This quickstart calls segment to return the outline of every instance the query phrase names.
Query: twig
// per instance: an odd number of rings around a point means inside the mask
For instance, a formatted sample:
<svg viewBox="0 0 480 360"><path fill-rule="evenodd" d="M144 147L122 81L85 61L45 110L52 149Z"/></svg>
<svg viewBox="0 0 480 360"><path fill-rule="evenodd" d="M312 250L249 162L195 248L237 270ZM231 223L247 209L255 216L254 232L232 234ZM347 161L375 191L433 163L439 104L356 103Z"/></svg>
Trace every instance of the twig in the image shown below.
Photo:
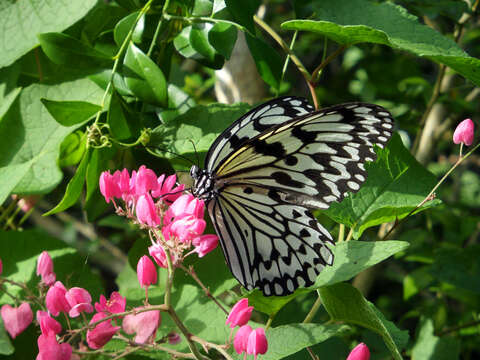
<svg viewBox="0 0 480 360"><path fill-rule="evenodd" d="M309 312L305 318L302 323L310 323L318 311L322 303L321 302L320 294L318 290L317 291L317 298Z"/></svg>
<svg viewBox="0 0 480 360"><path fill-rule="evenodd" d="M318 65L312 73L311 82L313 83L314 87L318 82L321 71L333 60L343 52L347 49L348 45L342 45L342 46L338 48L335 52L329 55L326 59L322 61L322 63Z"/></svg>
<svg viewBox="0 0 480 360"><path fill-rule="evenodd" d="M195 357L195 359L204 359L204 358L199 352L199 351L195 345L192 341L193 335L189 332L185 326L181 321L173 308L170 305L168 312L168 313L179 329L182 332L186 339L191 352L192 352Z"/></svg>
<svg viewBox="0 0 480 360"><path fill-rule="evenodd" d="M480 320L476 320L471 322L455 326L444 330L439 333L438 332L438 336L442 336L447 334L453 332L460 330L464 328L472 327L476 325L480 325Z"/></svg>
<svg viewBox="0 0 480 360"><path fill-rule="evenodd" d="M209 297L227 316L229 313L222 305L213 295L210 291L203 283L198 277L195 271L194 270L193 266L190 266L187 268L181 264L179 267L192 277L199 285L205 293L207 297Z"/></svg>
<svg viewBox="0 0 480 360"><path fill-rule="evenodd" d="M196 336L191 336L192 340L193 340L201 344L204 348L208 349L209 348L213 348L220 352L227 360L233 360L233 358L225 351L224 346L212 343L209 342Z"/></svg>

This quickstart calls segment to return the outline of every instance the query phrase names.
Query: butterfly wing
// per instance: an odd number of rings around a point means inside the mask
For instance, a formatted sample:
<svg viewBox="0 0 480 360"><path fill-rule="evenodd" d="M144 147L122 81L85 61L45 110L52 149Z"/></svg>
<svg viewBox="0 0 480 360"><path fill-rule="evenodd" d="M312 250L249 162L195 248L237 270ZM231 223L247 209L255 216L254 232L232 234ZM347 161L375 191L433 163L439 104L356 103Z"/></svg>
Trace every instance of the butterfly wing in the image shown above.
<svg viewBox="0 0 480 360"><path fill-rule="evenodd" d="M332 265L333 256L328 246L332 242L329 234L311 215L308 208L327 208L332 201L340 201L349 192L357 191L366 178L364 163L375 159L374 144L383 147L391 135L393 127L393 120L387 110L374 104L352 103L337 106L310 113L285 121L276 123L253 137L243 141L236 147L228 144L228 132L215 142L208 155L217 157L213 162L207 155L207 164L214 167L214 179L216 186L216 195L208 203L208 209L221 242L227 262L233 274L247 289L258 288L266 295L288 295L298 287L312 285L318 274L326 264ZM242 127L236 133L242 132Z"/></svg>
<svg viewBox="0 0 480 360"><path fill-rule="evenodd" d="M322 227L305 207L284 202L275 190L255 187L228 186L215 200L208 202L208 210L220 239L225 257L234 277L247 289L259 288L267 296L272 295L283 296L291 293L297 288L313 285L317 276L324 266L333 264L333 255L326 242L333 243L327 230Z"/></svg>
<svg viewBox="0 0 480 360"><path fill-rule="evenodd" d="M253 109L234 122L229 128L222 132L212 145L207 154L205 168L213 172L223 160L233 151L239 148L243 143L260 134L275 125L283 123L311 112L315 109L303 98L287 96L274 99L259 106Z"/></svg>

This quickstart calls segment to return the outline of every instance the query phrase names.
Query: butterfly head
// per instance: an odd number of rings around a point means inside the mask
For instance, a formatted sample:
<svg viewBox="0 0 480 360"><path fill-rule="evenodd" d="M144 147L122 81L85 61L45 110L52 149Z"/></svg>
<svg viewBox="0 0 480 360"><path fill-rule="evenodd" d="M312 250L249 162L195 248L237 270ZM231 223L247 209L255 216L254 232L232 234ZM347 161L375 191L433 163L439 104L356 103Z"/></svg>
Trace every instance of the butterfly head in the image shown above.
<svg viewBox="0 0 480 360"><path fill-rule="evenodd" d="M209 200L215 197L216 192L215 191L215 185L211 174L206 170L201 169L197 166L193 165L190 170L190 176L194 179L194 184L192 192L194 196L200 199L205 200Z"/></svg>

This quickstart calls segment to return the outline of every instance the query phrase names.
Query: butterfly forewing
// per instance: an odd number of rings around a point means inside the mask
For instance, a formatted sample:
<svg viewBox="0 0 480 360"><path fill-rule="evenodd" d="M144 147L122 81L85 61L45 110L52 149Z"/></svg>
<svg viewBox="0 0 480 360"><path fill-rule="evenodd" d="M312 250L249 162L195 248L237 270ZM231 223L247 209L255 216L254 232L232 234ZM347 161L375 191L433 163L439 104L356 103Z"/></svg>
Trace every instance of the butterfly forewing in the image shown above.
<svg viewBox="0 0 480 360"><path fill-rule="evenodd" d="M195 193L206 199L209 213L221 242L222 248L228 264L234 276L248 289L258 288L266 295L288 295L298 287L311 286L324 266L333 264L333 256L328 244L333 244L330 234L315 219L310 212L311 208L327 208L332 201L340 201L350 192L357 192L367 176L364 165L366 161L373 161L376 157L374 145L383 147L391 136L393 125L392 117L384 108L371 104L355 103L339 105L314 112L303 98L285 97L273 100L254 109L235 122L217 138L207 154L205 171L196 177Z"/></svg>
<svg viewBox="0 0 480 360"><path fill-rule="evenodd" d="M275 99L261 105L248 112L236 121L217 138L208 151L206 159L206 169L215 170L222 161L233 151L239 147L245 142L258 135L275 125L283 123L313 111L313 107L309 105L306 99L288 96Z"/></svg>
<svg viewBox="0 0 480 360"><path fill-rule="evenodd" d="M357 192L367 176L364 166L365 161L372 161L377 158L372 145L383 147L391 135L393 124L389 113L379 106L367 104L346 104L306 115L270 129L249 141L225 160L216 173L218 180L226 186L232 185L243 186L250 184L276 189L285 195L287 201L313 208L327 208L329 203L343 199L348 192Z"/></svg>

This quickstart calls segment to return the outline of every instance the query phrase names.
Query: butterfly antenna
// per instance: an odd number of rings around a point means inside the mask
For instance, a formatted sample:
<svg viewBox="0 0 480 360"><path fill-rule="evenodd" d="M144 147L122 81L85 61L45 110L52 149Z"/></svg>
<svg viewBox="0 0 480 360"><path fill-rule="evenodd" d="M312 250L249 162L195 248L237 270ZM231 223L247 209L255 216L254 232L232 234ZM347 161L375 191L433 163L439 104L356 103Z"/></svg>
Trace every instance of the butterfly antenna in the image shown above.
<svg viewBox="0 0 480 360"><path fill-rule="evenodd" d="M147 146L147 148L159 150L159 151L172 154L179 158L186 160L188 162L193 165L196 165L195 162L188 158L180 154L162 148L156 147L151 147ZM197 155L197 159L198 161L198 157Z"/></svg>
<svg viewBox="0 0 480 360"><path fill-rule="evenodd" d="M191 187L189 188L184 188L184 189L172 192L163 194L162 195L158 197L158 199L162 199L162 198L167 196L174 195L185 192L190 191L191 193L192 189Z"/></svg>
<svg viewBox="0 0 480 360"><path fill-rule="evenodd" d="M197 150L194 142L192 142L194 141L190 139L189 141L191 142L195 152L197 162L197 166L200 167L200 162Z"/></svg>

